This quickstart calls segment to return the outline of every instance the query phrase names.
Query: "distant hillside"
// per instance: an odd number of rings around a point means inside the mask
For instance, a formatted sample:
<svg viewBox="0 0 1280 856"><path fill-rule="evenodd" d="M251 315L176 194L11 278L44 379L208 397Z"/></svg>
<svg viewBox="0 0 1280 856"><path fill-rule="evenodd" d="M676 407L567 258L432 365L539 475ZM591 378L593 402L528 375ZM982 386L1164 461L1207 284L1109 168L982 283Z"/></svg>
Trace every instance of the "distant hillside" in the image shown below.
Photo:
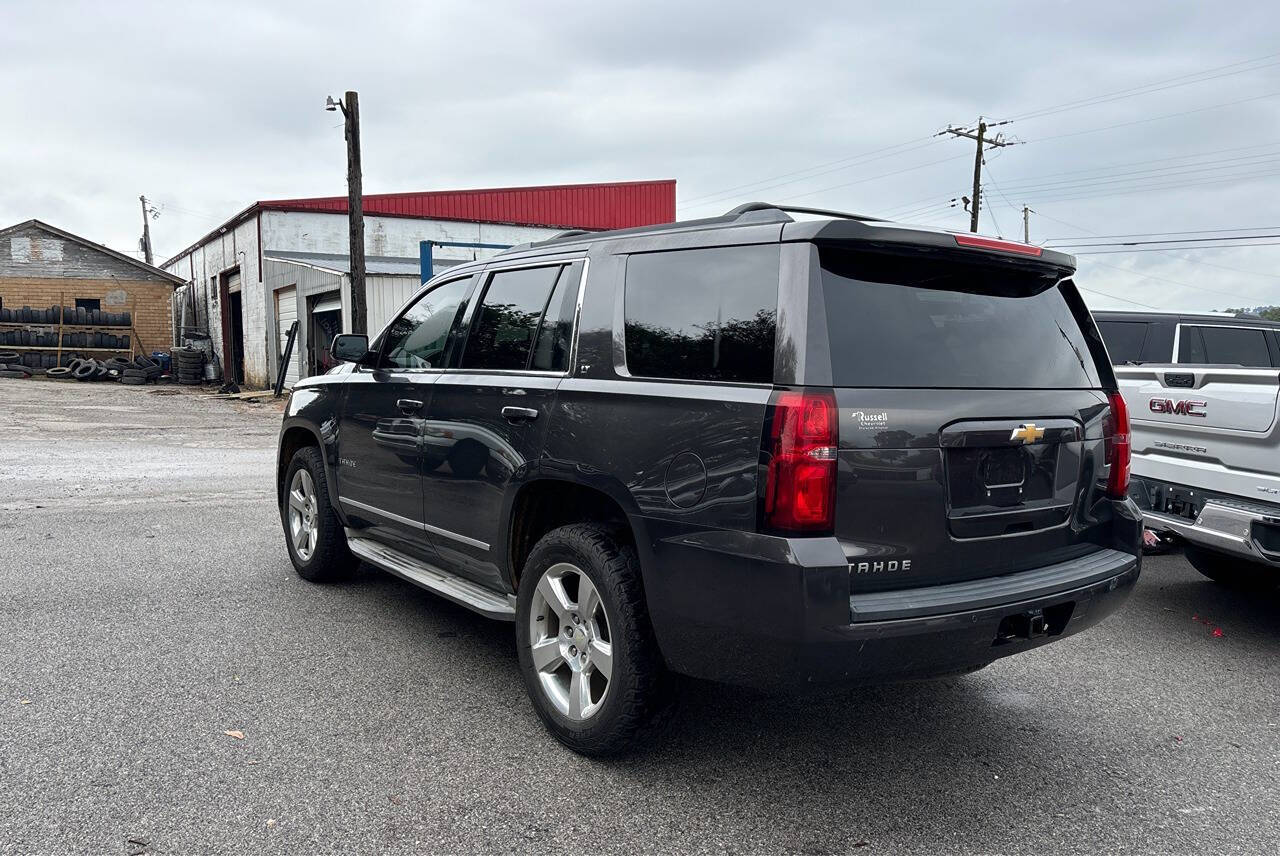
<svg viewBox="0 0 1280 856"><path fill-rule="evenodd" d="M1272 305L1249 308L1240 308L1224 310L1230 312L1250 312L1269 320L1280 322L1280 306Z"/></svg>

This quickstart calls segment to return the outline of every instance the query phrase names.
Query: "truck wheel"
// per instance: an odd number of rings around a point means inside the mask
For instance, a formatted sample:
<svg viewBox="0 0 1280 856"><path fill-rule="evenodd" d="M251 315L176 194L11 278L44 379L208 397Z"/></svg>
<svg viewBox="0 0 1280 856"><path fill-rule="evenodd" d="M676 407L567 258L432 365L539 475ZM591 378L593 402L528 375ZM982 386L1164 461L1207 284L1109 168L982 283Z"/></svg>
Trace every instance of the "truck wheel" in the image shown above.
<svg viewBox="0 0 1280 856"><path fill-rule="evenodd" d="M535 709L547 729L568 748L587 756L604 756L619 753L636 743L639 737L664 721L671 702L670 684L649 621L638 562L633 547L622 545L606 526L584 523L557 528L542 538L533 549L520 580L517 605L517 648L522 675Z"/></svg>
<svg viewBox="0 0 1280 856"><path fill-rule="evenodd" d="M334 582L349 578L357 563L349 551L342 525L329 500L326 475L320 451L313 445L296 451L286 471L281 506L281 513L288 551L295 570L303 579L319 583Z"/></svg>
<svg viewBox="0 0 1280 856"><path fill-rule="evenodd" d="M1188 544L1184 550L1186 557L1192 566L1203 575L1219 583L1230 587L1253 590L1266 590L1280 585L1280 568L1274 568L1255 562Z"/></svg>

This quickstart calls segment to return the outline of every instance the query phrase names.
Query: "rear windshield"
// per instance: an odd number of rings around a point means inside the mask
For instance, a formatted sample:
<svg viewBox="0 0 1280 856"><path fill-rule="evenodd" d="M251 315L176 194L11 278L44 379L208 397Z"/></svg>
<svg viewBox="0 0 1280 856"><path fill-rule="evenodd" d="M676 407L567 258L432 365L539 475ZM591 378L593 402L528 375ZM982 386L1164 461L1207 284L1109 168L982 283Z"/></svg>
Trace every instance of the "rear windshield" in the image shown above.
<svg viewBox="0 0 1280 856"><path fill-rule="evenodd" d="M825 248L820 249L834 385L854 387L983 388L1100 388L1100 375L1072 306L1074 286L1043 274L994 269L935 258L918 259Z"/></svg>

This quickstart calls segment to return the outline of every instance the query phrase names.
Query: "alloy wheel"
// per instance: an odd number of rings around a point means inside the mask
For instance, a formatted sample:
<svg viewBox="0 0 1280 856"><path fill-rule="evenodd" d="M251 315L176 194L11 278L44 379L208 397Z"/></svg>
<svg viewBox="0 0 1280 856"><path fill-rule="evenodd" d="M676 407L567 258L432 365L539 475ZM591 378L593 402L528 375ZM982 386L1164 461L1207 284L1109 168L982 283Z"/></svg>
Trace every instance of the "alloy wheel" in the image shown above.
<svg viewBox="0 0 1280 856"><path fill-rule="evenodd" d="M596 587L581 569L571 563L558 563L547 569L539 581L534 593L528 620L532 662L543 692L561 714L574 721L585 721L598 712L606 698L612 673L612 645L608 617Z"/></svg>
<svg viewBox="0 0 1280 856"><path fill-rule="evenodd" d="M305 469L298 469L291 482L287 499L288 509L289 533L295 552L303 562L309 561L315 550L318 536L318 510L314 482L310 473Z"/></svg>

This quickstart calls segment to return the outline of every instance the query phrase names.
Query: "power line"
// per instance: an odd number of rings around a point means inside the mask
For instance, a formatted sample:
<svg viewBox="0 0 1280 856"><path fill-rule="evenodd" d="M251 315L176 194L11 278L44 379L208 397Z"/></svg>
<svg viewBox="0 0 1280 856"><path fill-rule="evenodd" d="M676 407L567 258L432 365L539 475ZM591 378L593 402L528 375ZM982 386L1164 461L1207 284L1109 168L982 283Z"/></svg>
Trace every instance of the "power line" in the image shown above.
<svg viewBox="0 0 1280 856"><path fill-rule="evenodd" d="M1074 179L1064 179L1037 184L1038 179L1025 179L1006 185L1015 191L1050 190L1102 185L1136 180L1165 178L1207 172L1262 166L1280 162L1280 152L1209 161L1168 166Z"/></svg>
<svg viewBox="0 0 1280 856"><path fill-rule="evenodd" d="M716 197L730 196L742 190L766 190L797 183L867 163L925 148L938 142L932 136L901 143L857 155L839 159L804 169L778 175L741 185L705 194L687 199L683 205L679 206L679 210L708 205L717 200ZM778 179L789 178L793 176L803 176L794 180L771 184L767 184ZM831 169L823 169L837 164L843 164Z"/></svg>
<svg viewBox="0 0 1280 856"><path fill-rule="evenodd" d="M1171 258L1184 262L1217 268L1259 277L1280 279L1280 274L1269 274L1246 270L1203 260L1183 257L1166 250L1162 251ZM1040 211L1039 215L1060 224L1084 233L1099 236L1091 230L1074 223L1069 222ZM1103 264L1100 262L1090 261L1095 264Z"/></svg>
<svg viewBox="0 0 1280 856"><path fill-rule="evenodd" d="M1160 311L1160 307L1158 307L1128 298L1121 297L1082 286L1076 283L1076 288L1079 290L1131 304Z"/></svg>
<svg viewBox="0 0 1280 856"><path fill-rule="evenodd" d="M1028 142L1042 142L1088 134L1139 124L1183 116L1260 100L1278 96L1280 92L1273 92L1266 94L1224 103L1216 104L1185 111L1110 125L1101 127L1038 138Z"/></svg>
<svg viewBox="0 0 1280 856"><path fill-rule="evenodd" d="M1169 161L1184 160L1218 154L1268 147L1280 146L1280 140L1266 143L1153 159L1123 162L1080 170L1069 170L1043 174L1035 178L1018 180L1011 183L1006 183L1001 187L1009 187L1015 192L1027 183L1065 175L1079 175L1116 170L1128 166L1142 166ZM950 201L950 197L939 197L935 195L918 199L895 208L887 209L886 213L895 216L907 216L894 213L908 209L914 212L924 203L933 201L935 205ZM1110 178L1122 176L1127 173L1120 172L1110 176L1101 175L1097 178ZM1191 164L1183 164L1184 167L1195 166Z"/></svg>
<svg viewBox="0 0 1280 856"><path fill-rule="evenodd" d="M1096 199L1144 194L1173 189L1179 189L1252 179L1266 178L1280 175L1280 169L1265 172L1253 173L1245 172L1193 181L1182 181L1174 180L1136 185L1128 188L1117 188L1112 192L1096 193L1088 191L1081 193L1074 193L1064 189L1060 191L1031 191L1026 194L1039 204L1087 199L1091 200Z"/></svg>
<svg viewBox="0 0 1280 856"><path fill-rule="evenodd" d="M790 196L790 201L816 195L838 189L888 177L967 157L967 155L959 155L930 162L861 179Z"/></svg>
<svg viewBox="0 0 1280 856"><path fill-rule="evenodd" d="M1280 225L1275 226L1247 227L1240 227L1225 229L1200 230L1125 234L1113 235L1094 234L1097 238L1109 240L1114 239L1152 237L1157 237L1163 235L1193 235L1231 233L1250 231L1259 231L1273 229L1280 229ZM1045 244L1059 244L1063 242L1072 243L1087 240L1082 238L1050 238L1045 240Z"/></svg>
<svg viewBox="0 0 1280 856"><path fill-rule="evenodd" d="M1277 65L1280 61L1256 65L1251 65L1277 57L1280 53L1274 53L1265 56L1186 74L1145 85L1075 100L1010 117L1008 121L1024 121L1081 108L1143 95L1262 69ZM1250 68L1237 68L1243 65L1250 65ZM1224 71L1227 69L1238 69L1233 71ZM1219 74L1212 72L1225 72Z"/></svg>
<svg viewBox="0 0 1280 856"><path fill-rule="evenodd" d="M1187 238L1177 239L1131 241L1101 242L1073 244L1065 247L1090 247L1135 246L1176 243L1209 242L1247 240L1270 238L1280 238L1280 232L1271 234L1251 235L1236 234L1216 237ZM1171 249L1193 249L1191 247Z"/></svg>
<svg viewBox="0 0 1280 856"><path fill-rule="evenodd" d="M1227 244L1212 246L1189 246L1172 248L1182 251L1211 250L1271 246L1280 246L1280 241L1269 241L1271 242ZM1072 251L1072 255L1096 255L1125 254L1151 252L1162 252L1171 248L1161 247L1156 248L1119 249L1115 250L1096 250Z"/></svg>
<svg viewBox="0 0 1280 856"><path fill-rule="evenodd" d="M1090 264L1108 268L1143 278L1164 282L1199 291L1216 294L1238 300L1250 300L1255 299L1237 294L1232 294L1194 285L1165 277L1142 273L1091 259Z"/></svg>

